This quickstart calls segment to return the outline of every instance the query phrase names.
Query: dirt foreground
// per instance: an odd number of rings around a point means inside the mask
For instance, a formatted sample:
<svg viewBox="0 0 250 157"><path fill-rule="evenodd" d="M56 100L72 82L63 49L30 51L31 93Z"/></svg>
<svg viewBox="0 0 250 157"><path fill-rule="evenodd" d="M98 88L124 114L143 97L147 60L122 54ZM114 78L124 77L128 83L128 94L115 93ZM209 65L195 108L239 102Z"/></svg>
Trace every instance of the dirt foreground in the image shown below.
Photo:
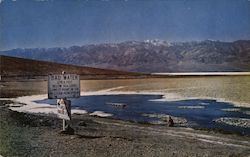
<svg viewBox="0 0 250 157"><path fill-rule="evenodd" d="M0 101L0 156L6 157L11 156L50 156L55 157L59 156L76 157L80 156L101 157L117 157L115 156L124 157L141 156L145 157L160 156L164 157L169 156L203 156L221 156L250 157L250 137L233 134L224 134L219 132L195 130L187 128L170 127L164 126L145 124L141 124L105 118L92 117L88 115L73 115L72 126L75 130L75 135L67 135L60 133L62 122L61 120L52 115L34 115L10 111L5 105L8 101Z"/></svg>

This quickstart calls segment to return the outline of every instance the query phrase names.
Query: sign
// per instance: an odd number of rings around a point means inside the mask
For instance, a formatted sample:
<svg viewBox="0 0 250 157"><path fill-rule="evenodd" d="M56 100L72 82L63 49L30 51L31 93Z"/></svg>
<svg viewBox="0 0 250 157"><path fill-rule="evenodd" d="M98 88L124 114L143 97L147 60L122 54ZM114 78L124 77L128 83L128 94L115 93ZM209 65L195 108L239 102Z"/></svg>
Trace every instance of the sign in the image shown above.
<svg viewBox="0 0 250 157"><path fill-rule="evenodd" d="M69 100L59 99L58 98L57 103L58 117L65 120L70 120L71 118L71 102Z"/></svg>
<svg viewBox="0 0 250 157"><path fill-rule="evenodd" d="M49 99L68 98L75 98L80 97L80 79L79 75L73 74L62 74L60 75L49 75L48 78L48 97Z"/></svg>

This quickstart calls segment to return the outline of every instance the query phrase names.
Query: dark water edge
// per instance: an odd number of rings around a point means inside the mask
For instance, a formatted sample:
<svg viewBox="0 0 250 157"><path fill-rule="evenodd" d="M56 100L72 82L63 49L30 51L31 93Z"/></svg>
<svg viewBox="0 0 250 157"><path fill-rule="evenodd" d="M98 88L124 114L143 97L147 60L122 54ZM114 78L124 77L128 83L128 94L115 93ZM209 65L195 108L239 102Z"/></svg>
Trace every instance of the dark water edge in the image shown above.
<svg viewBox="0 0 250 157"><path fill-rule="evenodd" d="M163 97L160 95L102 95L100 96L83 96L78 99L72 99L72 108L82 109L87 111L90 113L96 111L101 111L113 114L112 118L117 119L139 123L151 123L155 121L161 121L162 119L158 117L152 117L144 116L145 114L154 115L172 115L170 116L185 118L187 121L186 127L197 129L217 130L218 131L228 133L235 133L245 135L250 135L250 129L244 127L228 125L223 123L219 123L215 122L215 119L226 117L241 118L245 118L250 119L250 115L244 113L250 111L249 108L234 107L233 104L222 102L218 102L215 100L205 100L199 99L176 101L167 102L169 101L162 102L152 101L151 100L159 99ZM38 103L56 104L55 100L46 100L35 101ZM109 104L112 103L126 104L126 107L115 107ZM237 109L240 111L224 111L221 109Z"/></svg>

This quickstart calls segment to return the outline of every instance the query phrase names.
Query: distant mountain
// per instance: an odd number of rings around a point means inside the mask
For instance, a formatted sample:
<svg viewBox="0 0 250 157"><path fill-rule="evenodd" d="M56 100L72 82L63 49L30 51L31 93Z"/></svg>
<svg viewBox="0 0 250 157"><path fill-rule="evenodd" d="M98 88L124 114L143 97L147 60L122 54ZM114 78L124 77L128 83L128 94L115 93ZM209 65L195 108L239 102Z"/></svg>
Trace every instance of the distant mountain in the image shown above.
<svg viewBox="0 0 250 157"><path fill-rule="evenodd" d="M42 48L26 49L15 49L7 51L0 51L0 54L4 55L28 58L70 64L100 68L104 68L138 72L196 72L203 71L201 72L232 71L250 71L250 40L241 40L233 42L224 42L207 40L200 42L182 42L170 43L165 41L155 40L147 40L145 41L130 41L119 43L78 46L74 46L67 48L50 48L46 49Z"/></svg>
<svg viewBox="0 0 250 157"><path fill-rule="evenodd" d="M40 61L18 58L14 57L0 56L0 74L2 78L2 79L6 80L10 79L35 78L41 78L46 79L48 74L59 74L63 71L70 74L72 73L81 75L81 78L88 79L93 79L114 78L127 78L143 76L142 74L135 73L110 70L94 68L78 66L74 66L70 65L53 63L52 62Z"/></svg>

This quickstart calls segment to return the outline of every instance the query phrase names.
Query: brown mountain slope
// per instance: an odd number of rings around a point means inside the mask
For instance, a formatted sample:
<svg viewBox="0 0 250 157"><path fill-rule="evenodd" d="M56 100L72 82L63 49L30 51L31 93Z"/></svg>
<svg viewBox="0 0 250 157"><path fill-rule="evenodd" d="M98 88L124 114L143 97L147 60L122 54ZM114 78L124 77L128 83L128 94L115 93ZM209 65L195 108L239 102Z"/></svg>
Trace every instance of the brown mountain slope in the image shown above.
<svg viewBox="0 0 250 157"><path fill-rule="evenodd" d="M2 77L2 81L4 77L5 78L21 77L28 78L36 78L39 76L44 78L46 78L42 76L46 76L49 74L60 74L63 70L67 73L72 73L81 75L81 78L97 79L106 78L122 78L133 77L141 75L142 74L136 73L127 72L119 71L102 69L94 68L79 66L75 66L64 64L52 63L54 62L40 61L27 59L19 58L14 57L0 56L0 74Z"/></svg>

